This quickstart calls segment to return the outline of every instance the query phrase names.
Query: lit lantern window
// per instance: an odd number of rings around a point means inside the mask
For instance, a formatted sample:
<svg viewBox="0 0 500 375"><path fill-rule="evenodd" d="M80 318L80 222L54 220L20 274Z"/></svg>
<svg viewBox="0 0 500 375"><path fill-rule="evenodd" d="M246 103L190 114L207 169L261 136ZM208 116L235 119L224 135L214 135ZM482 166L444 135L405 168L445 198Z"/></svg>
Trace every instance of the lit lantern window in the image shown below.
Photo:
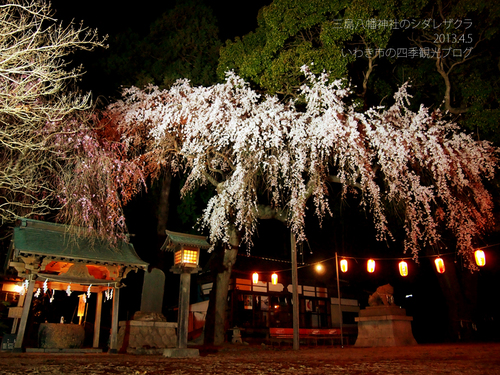
<svg viewBox="0 0 500 375"><path fill-rule="evenodd" d="M402 277L409 275L408 274L408 267L407 262L403 261L402 260L399 264L399 271Z"/></svg>
<svg viewBox="0 0 500 375"><path fill-rule="evenodd" d="M273 273L271 277L272 281L273 286L274 285L277 285L278 279L278 275L275 273Z"/></svg>
<svg viewBox="0 0 500 375"><path fill-rule="evenodd" d="M183 248L175 252L174 259L174 266L195 267L198 265L199 257L199 250L194 248Z"/></svg>
<svg viewBox="0 0 500 375"><path fill-rule="evenodd" d="M340 267L342 272L347 272L348 268L348 263L346 259L342 259L340 262Z"/></svg>
<svg viewBox="0 0 500 375"><path fill-rule="evenodd" d="M475 253L475 260L477 265L480 266L484 266L485 264L485 256L484 251L480 250L476 250Z"/></svg>
<svg viewBox="0 0 500 375"><path fill-rule="evenodd" d="M444 273L445 271L445 267L444 262L442 258L438 257L435 261L436 268L438 273Z"/></svg>
<svg viewBox="0 0 500 375"><path fill-rule="evenodd" d="M257 272L255 272L254 274L253 272L252 279L253 283L256 284L257 284L259 280L259 276Z"/></svg>
<svg viewBox="0 0 500 375"><path fill-rule="evenodd" d="M367 263L367 269L369 273L373 273L375 270L375 260L371 259L369 259Z"/></svg>

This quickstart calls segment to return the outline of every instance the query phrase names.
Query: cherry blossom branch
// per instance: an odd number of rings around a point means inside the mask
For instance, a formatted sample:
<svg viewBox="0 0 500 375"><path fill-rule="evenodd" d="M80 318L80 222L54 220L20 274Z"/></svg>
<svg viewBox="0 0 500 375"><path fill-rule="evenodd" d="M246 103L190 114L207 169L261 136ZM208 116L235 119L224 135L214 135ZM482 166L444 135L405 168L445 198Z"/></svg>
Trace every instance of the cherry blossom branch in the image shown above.
<svg viewBox="0 0 500 375"><path fill-rule="evenodd" d="M306 202L311 198L319 220L331 213L328 197L331 182L353 187L361 192L360 206L370 212L380 241L392 238L386 207L397 207L404 222L405 239L403 248L417 257L421 247L440 245L443 232L452 233L456 239L457 252L470 261L475 238L486 232L491 225L493 202L483 183L483 179L494 177L497 160L495 149L488 142L479 142L459 131L457 125L444 120L440 112L431 112L422 105L416 113L409 109L410 97L405 84L394 95L395 104L388 108L370 108L361 114L351 105L346 105L344 99L350 92L340 81L330 81L326 73L315 76L304 66L303 71L308 83L296 93L306 101L306 108L296 109L294 101L285 102L276 97L262 97L238 76L229 71L225 83L207 87L191 87L187 81L180 81L169 90L161 91L154 87L144 91L134 88L127 90L124 100L109 107L125 128L133 129L147 123L150 128L146 144L154 150L162 147L162 139L178 138L183 167L188 174L183 193L208 182L216 186L216 195L210 199L200 220L200 226L207 229L212 242L229 242L231 227L242 235L242 240L251 245L259 218L283 219L300 241L305 241ZM177 166L178 161L167 163L166 167ZM221 175L220 181L211 173ZM350 191L344 188L344 196Z"/></svg>

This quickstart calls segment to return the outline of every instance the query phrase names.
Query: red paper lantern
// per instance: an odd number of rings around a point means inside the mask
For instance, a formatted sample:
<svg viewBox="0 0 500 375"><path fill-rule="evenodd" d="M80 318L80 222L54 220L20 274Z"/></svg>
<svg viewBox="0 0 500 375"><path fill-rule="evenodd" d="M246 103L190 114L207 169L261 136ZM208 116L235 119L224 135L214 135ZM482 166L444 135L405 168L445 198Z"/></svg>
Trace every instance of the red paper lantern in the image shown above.
<svg viewBox="0 0 500 375"><path fill-rule="evenodd" d="M404 277L408 275L408 267L407 262L403 261L402 260L399 264L399 271L401 275L402 276Z"/></svg>
<svg viewBox="0 0 500 375"><path fill-rule="evenodd" d="M438 273L444 273L445 271L445 267L444 262L442 258L439 257L435 259L435 263L436 267Z"/></svg>
<svg viewBox="0 0 500 375"><path fill-rule="evenodd" d="M347 272L348 268L348 263L346 259L342 259L340 262L340 267L342 272Z"/></svg>
<svg viewBox="0 0 500 375"><path fill-rule="evenodd" d="M476 250L474 254L475 254L475 260L477 265L480 266L480 267L485 265L485 256L484 251L480 250Z"/></svg>
<svg viewBox="0 0 500 375"><path fill-rule="evenodd" d="M367 263L367 269L369 273L373 273L375 269L375 260L371 259L369 259Z"/></svg>

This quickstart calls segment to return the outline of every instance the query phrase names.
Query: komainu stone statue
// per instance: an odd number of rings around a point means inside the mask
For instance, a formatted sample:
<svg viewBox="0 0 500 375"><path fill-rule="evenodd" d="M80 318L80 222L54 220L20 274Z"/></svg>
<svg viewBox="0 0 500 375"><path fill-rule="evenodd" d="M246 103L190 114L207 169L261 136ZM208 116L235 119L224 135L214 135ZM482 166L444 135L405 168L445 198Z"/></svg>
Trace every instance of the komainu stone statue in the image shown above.
<svg viewBox="0 0 500 375"><path fill-rule="evenodd" d="M386 284L377 288L377 289L373 294L369 296L368 301L369 306L379 306L383 305L388 306L394 306L394 296L393 298L394 288L390 284Z"/></svg>
<svg viewBox="0 0 500 375"><path fill-rule="evenodd" d="M417 343L413 336L411 324L413 318L406 315L405 309L395 305L393 295L394 289L390 284L386 284L379 287L368 299L369 306L359 311L359 316L354 319L358 324L358 335L355 345L357 347L372 347L393 346L416 345Z"/></svg>

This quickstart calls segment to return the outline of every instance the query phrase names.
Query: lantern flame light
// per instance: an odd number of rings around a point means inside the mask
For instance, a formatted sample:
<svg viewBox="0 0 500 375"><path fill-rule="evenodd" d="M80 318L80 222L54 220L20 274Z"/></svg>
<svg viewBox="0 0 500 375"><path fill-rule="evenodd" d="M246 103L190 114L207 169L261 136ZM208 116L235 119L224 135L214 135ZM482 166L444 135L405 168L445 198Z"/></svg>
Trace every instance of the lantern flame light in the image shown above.
<svg viewBox="0 0 500 375"><path fill-rule="evenodd" d="M272 285L277 285L278 279L278 275L275 273L273 273L271 277L272 283Z"/></svg>
<svg viewBox="0 0 500 375"><path fill-rule="evenodd" d="M369 273L373 273L375 270L375 260L371 259L369 259L367 263L367 269Z"/></svg>
<svg viewBox="0 0 500 375"><path fill-rule="evenodd" d="M435 259L435 265L438 273L444 273L445 271L445 267L444 262L442 258L439 257Z"/></svg>
<svg viewBox="0 0 500 375"><path fill-rule="evenodd" d="M177 265L191 266L191 267L199 265L198 264L198 255L199 253L197 249L189 249L183 248L183 249L176 252L175 253L174 264Z"/></svg>
<svg viewBox="0 0 500 375"><path fill-rule="evenodd" d="M399 264L399 269L400 275L404 277L408 275L408 267L407 262L403 261L402 260Z"/></svg>
<svg viewBox="0 0 500 375"><path fill-rule="evenodd" d="M256 284L257 284L259 280L259 276L257 272L255 272L254 274L253 272L252 279L253 283Z"/></svg>
<svg viewBox="0 0 500 375"><path fill-rule="evenodd" d="M348 268L348 263L346 259L342 259L340 262L340 267L342 272L347 272Z"/></svg>
<svg viewBox="0 0 500 375"><path fill-rule="evenodd" d="M485 256L484 251L480 250L476 250L474 254L475 256L476 265L481 267L485 265Z"/></svg>

